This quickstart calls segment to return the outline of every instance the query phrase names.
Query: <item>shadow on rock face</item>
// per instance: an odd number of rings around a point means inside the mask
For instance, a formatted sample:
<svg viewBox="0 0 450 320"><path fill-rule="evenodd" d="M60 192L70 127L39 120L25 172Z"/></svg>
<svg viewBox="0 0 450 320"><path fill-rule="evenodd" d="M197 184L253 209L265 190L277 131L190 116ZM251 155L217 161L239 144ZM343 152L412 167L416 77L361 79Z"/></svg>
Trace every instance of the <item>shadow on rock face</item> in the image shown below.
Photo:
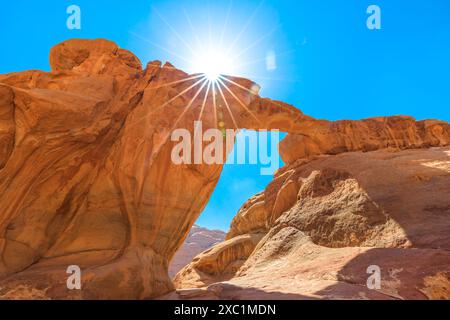
<svg viewBox="0 0 450 320"><path fill-rule="evenodd" d="M351 298L355 296L355 287L361 286L367 288L367 282L369 277L373 276L373 271L367 270L370 266L380 267L380 287L370 291L384 295L389 299L441 299L445 300L450 298L450 254L447 250L424 249L411 250L399 248L372 248L358 255L345 264L345 265L337 274L338 283L316 292L319 296L326 296L331 294L343 298ZM349 284L348 286L354 290L341 290L342 283Z"/></svg>
<svg viewBox="0 0 450 320"><path fill-rule="evenodd" d="M227 241L198 256L199 260L190 264L177 275L176 288L220 286L228 284L265 291L269 295L272 291L312 298L333 299L449 299L450 243L449 223L450 187L450 150L446 147L414 149L401 151L389 149L367 152L351 152L334 155L316 156L288 166L280 170L265 190L248 200L242 207L232 222ZM226 250L233 251L233 239L258 234L263 237L245 258L240 257L239 269L226 282L212 283L223 280L216 276L205 281L198 273L204 255L214 258L209 252L228 246ZM374 290L367 286L367 279L372 276L372 268L380 268L380 288ZM239 262L228 259L227 264Z"/></svg>
<svg viewBox="0 0 450 320"><path fill-rule="evenodd" d="M313 300L317 298L314 298L297 294L285 293L277 291L267 291L253 287L238 286L230 283L223 282L214 284L206 288L186 289L179 290L160 297L157 299L166 300L234 300Z"/></svg>

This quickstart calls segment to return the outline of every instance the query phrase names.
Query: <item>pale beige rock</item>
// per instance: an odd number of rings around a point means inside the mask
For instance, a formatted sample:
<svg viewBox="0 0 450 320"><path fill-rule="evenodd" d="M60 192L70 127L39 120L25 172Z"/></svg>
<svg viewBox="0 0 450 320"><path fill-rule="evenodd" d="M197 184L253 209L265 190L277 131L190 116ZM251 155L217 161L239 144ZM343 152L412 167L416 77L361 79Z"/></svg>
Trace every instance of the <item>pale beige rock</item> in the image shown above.
<svg viewBox="0 0 450 320"><path fill-rule="evenodd" d="M320 156L301 164L294 164L280 170L264 192L257 195L258 202L265 202L268 231L236 274L227 281L210 279L199 287L203 289L201 296L216 299L444 299L450 299L450 148L431 148L400 151L384 150L369 152L352 152L331 156ZM371 264L381 267L381 290L371 290L366 285L367 269ZM283 209L278 211L278 197L282 197ZM242 215L237 215L232 223L238 226ZM175 293L165 298L177 299L182 298ZM179 282L183 283L183 274L178 274Z"/></svg>
<svg viewBox="0 0 450 320"><path fill-rule="evenodd" d="M228 280L233 277L252 252L264 234L244 234L232 238L214 246L210 249L201 253L193 259L191 263L178 272L174 279L174 285L178 288L193 288L200 287L218 281Z"/></svg>
<svg viewBox="0 0 450 320"><path fill-rule="evenodd" d="M264 197L264 193L259 193L249 199L245 202L231 222L230 229L226 236L227 240L236 236L245 234L266 232L266 211Z"/></svg>

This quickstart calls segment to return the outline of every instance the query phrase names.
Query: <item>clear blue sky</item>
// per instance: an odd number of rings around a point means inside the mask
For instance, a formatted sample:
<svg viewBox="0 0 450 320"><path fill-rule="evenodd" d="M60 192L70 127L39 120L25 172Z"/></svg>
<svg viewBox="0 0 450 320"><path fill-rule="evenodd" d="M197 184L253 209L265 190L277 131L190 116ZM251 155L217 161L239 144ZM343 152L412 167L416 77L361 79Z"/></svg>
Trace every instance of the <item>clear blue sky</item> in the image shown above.
<svg viewBox="0 0 450 320"><path fill-rule="evenodd" d="M329 119L355 119L380 115L409 114L419 119L428 118L450 119L450 0L383 0L261 1L126 1L120 0L22 1L16 0L0 4L0 73L33 69L49 70L48 51L55 44L68 38L107 38L134 52L144 64L151 60L170 61L178 67L189 70L192 66L184 60L190 51L186 43L197 49L197 45L220 39L221 48L233 47L234 54L240 53L238 75L249 77L262 85L262 95L293 104L311 116ZM258 166L226 165L219 184L198 223L206 227L227 229L230 221L242 203L253 194L263 189L270 180L271 176L260 176ZM366 9L371 3L381 7L382 30L368 30L366 26ZM81 9L82 30L69 30L66 26L66 7L76 3ZM275 57L275 67L267 70L265 58L270 54Z"/></svg>

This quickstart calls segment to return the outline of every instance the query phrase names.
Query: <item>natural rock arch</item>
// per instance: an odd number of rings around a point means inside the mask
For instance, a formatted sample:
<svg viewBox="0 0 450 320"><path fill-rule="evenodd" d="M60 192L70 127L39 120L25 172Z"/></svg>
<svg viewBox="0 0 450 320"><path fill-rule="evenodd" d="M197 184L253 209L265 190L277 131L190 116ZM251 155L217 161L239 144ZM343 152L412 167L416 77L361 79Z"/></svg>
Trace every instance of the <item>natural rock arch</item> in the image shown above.
<svg viewBox="0 0 450 320"><path fill-rule="evenodd" d="M219 178L222 164L174 165L169 158L173 144L168 135L177 126L191 130L201 111L201 99L197 99L187 108L197 90L186 90L198 81L167 63L150 62L144 71L139 61L133 54L106 40L74 40L64 41L51 49L50 58L52 72L30 71L0 75L0 280L2 297L7 297L18 288L40 297L69 298L151 298L172 290L173 286L167 274L168 262L181 244L208 200ZM416 123L411 117L380 118L356 122L333 122L314 120L288 104L258 97L252 81L230 77L236 84L231 93L223 92L234 118L224 111L225 126L253 129L276 129L292 133L281 143L281 155L288 164L299 157L352 150L369 150L391 146L406 148L423 145L440 145L449 141L449 129L447 124L435 121ZM75 264L82 268L82 290L69 291L66 287L66 267ZM216 126L212 97L208 95L202 116L203 126L211 128ZM392 131L394 125L403 127L401 131ZM204 97L205 87L198 95Z"/></svg>

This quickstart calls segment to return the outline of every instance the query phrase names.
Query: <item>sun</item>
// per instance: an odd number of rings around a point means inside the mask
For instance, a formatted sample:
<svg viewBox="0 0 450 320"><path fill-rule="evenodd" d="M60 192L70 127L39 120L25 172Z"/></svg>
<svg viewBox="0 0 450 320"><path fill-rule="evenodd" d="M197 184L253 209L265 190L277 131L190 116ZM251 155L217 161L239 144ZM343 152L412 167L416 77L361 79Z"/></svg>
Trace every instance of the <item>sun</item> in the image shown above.
<svg viewBox="0 0 450 320"><path fill-rule="evenodd" d="M198 55L194 60L190 69L194 72L199 73L203 73L209 81L214 82L218 80L221 75L231 75L235 74L234 64L231 58L225 54L225 50L221 49L213 49Z"/></svg>

